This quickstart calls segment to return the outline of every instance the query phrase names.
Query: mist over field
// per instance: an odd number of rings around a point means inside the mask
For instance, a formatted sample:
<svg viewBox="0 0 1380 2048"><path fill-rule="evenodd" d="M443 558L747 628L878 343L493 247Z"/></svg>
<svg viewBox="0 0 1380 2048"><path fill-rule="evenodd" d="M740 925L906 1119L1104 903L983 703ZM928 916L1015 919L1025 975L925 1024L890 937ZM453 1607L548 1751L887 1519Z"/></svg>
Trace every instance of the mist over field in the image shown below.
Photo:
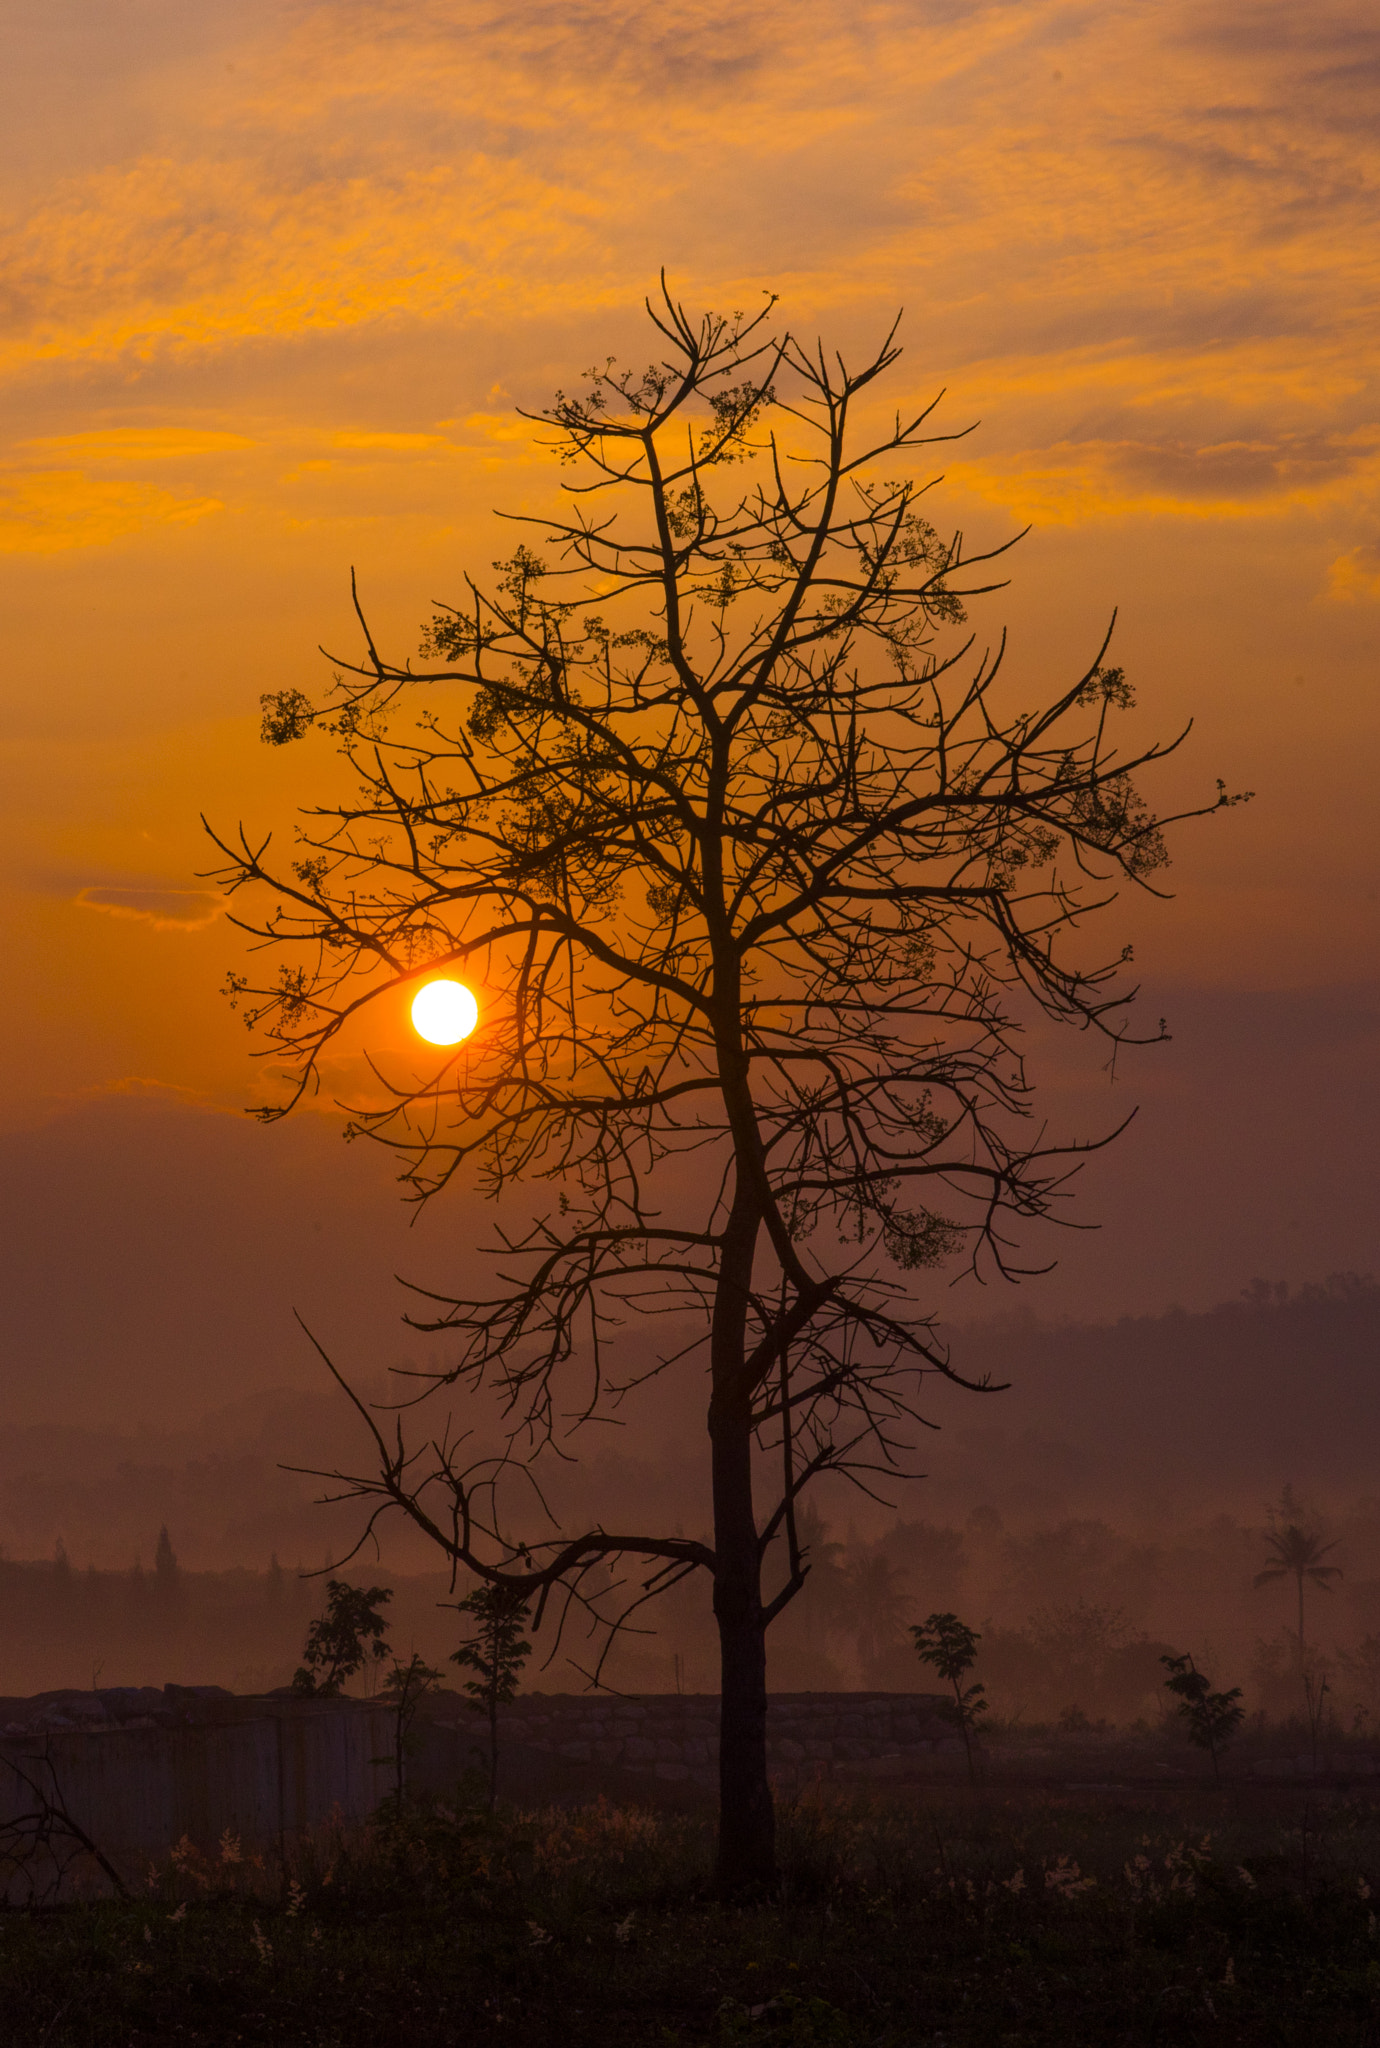
<svg viewBox="0 0 1380 2048"><path fill-rule="evenodd" d="M1049 1113L1066 1128L1097 1134L1141 1102L1130 1131L1080 1175L1068 1214L1091 1231L1047 1231L1033 1251L1059 1265L1018 1288L927 1285L959 1372L1007 1389L979 1395L926 1379L914 1478L872 1500L833 1481L814 1496L812 1578L768 1638L773 1689L923 1685L903 1629L932 1610L952 1608L985 1634L982 1671L998 1710L1031 1721L1070 1709L1124 1723L1147 1710L1161 1684L1160 1650L1187 1650L1274 1713L1294 1710L1290 1593L1254 1587L1269 1507L1291 1485L1336 1549L1345 1576L1308 1596L1309 1643L1331 1658L1334 1694L1349 1716L1375 1682L1336 1661L1380 1633L1380 1487L1373 1460L1380 1401L1380 1294L1370 1273L1377 994L1352 991L1174 995L1170 1044L1128 1058L1121 1079L1058 1065ZM68 1104L0 1134L0 1280L6 1365L0 1436L0 1575L11 1623L0 1641L0 1694L91 1682L209 1682L249 1689L289 1680L325 1584L298 1578L346 1552L361 1527L357 1510L314 1505L320 1487L281 1466L357 1467L367 1446L293 1313L371 1397L397 1398L388 1369L445 1364L450 1342L403 1326L410 1298L394 1276L442 1286L481 1273L495 1215L458 1191L419 1216L401 1201L388 1159L370 1147L342 1147L337 1120L313 1114L267 1129L162 1089L133 1088ZM570 1521L702 1531L708 1516L706 1394L699 1368L688 1362L624 1404L618 1428L585 1429L550 1478L552 1507ZM605 1675L627 1690L715 1689L717 1664L708 1585L692 1581L641 1619L653 1633L628 1638ZM394 1586L394 1647L444 1660L459 1628L428 1546L396 1526L347 1576ZM548 1630L525 1683L577 1690L593 1646L569 1636L544 1670ZM670 1333L652 1323L624 1331L624 1356L646 1362ZM178 1561L178 1586L157 1584L154 1547L165 1524ZM431 1409L483 1430L485 1419L442 1397Z"/></svg>
<svg viewBox="0 0 1380 2048"><path fill-rule="evenodd" d="M1308 1590L1308 1631L1346 1725L1380 1710L1380 1500L1372 1449L1380 1334L1380 1285L1347 1274L1297 1287L1265 1280L1220 1307L1090 1323L1009 1318L949 1330L955 1364L1009 1388L979 1396L929 1381L925 1410L941 1427L923 1438L925 1475L888 1489L888 1506L833 1483L806 1517L814 1570L803 1594L771 1631L769 1657L773 1690L924 1689L905 1626L935 1609L954 1609L985 1633L980 1669L999 1713L1038 1722L1072 1712L1122 1725L1158 1710L1161 1652L1189 1649L1219 1682L1243 1684L1252 1707L1283 1716L1295 1710L1293 1589L1252 1585L1265 1560L1267 1517L1286 1489L1344 1571L1334 1590ZM358 1510L314 1505L319 1486L282 1464L359 1467L363 1430L330 1386L253 1393L181 1428L98 1429L53 1421L0 1429L0 1583L11 1619L0 1661L0 1693L100 1683L213 1682L249 1691L288 1681L325 1592L320 1568L358 1533ZM704 1393L694 1366L678 1368L552 1482L552 1507L565 1518L698 1527L705 1511ZM627 1638L605 1674L621 1690L714 1690L716 1648L707 1583L690 1582L641 1619L652 1632ZM394 1587L394 1645L442 1662L459 1637L446 1578L420 1539L400 1531L354 1561L345 1576ZM549 1630L525 1679L529 1688L579 1690L594 1648L577 1627L543 1669ZM160 1527L168 1527L177 1565L155 1568Z"/></svg>

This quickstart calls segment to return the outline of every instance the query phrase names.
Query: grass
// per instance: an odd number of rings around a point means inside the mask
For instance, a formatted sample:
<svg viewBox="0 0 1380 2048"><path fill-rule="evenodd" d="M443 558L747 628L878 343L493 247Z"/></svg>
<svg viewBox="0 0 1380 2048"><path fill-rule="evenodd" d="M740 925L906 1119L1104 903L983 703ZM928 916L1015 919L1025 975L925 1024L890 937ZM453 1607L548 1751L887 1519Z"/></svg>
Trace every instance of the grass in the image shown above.
<svg viewBox="0 0 1380 2048"><path fill-rule="evenodd" d="M0 2040L22 2048L155 2048L234 2043L346 2048L504 2043L516 2048L747 2048L1025 2048L1247 2043L1380 2048L1380 1939L1370 1886L1380 1895L1380 1808L1351 1798L1234 1791L1120 1800L938 1789L869 1803L816 1793L782 1804L782 1893L771 1902L723 1907L709 1893L712 1828L708 1815L596 1806L498 1817L443 1807L362 1828L326 1830L299 1846L284 1868L245 1859L231 1840L210 1860L184 1847L150 1876L143 1896L0 1917Z"/></svg>

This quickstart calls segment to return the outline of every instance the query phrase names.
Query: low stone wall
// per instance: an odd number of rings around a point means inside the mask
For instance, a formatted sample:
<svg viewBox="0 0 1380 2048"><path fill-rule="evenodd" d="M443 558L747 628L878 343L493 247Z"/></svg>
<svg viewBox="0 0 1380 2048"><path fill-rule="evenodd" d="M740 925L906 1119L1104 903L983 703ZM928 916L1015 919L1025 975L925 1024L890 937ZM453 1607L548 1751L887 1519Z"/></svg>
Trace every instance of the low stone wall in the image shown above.
<svg viewBox="0 0 1380 2048"><path fill-rule="evenodd" d="M630 1779L711 1788L717 1781L719 1702L717 1695L653 1695L630 1697L524 1694L501 1711L501 1748L548 1759L553 1766L595 1767ZM890 1756L962 1758L963 1749L939 1694L776 1694L768 1703L768 1763L774 1776L789 1781L830 1771L835 1764L863 1762ZM444 1776L447 1748L456 1771L487 1757L488 1731L483 1718L446 1700L433 1707L426 1777Z"/></svg>

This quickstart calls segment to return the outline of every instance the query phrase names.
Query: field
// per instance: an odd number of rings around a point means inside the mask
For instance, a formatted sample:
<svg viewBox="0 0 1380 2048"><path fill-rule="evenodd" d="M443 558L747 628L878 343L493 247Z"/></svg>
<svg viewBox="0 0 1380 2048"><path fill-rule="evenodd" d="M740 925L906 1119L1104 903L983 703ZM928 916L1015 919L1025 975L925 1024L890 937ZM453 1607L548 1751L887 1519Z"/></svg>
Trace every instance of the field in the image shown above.
<svg viewBox="0 0 1380 2048"><path fill-rule="evenodd" d="M793 2048L1091 2048L1091 2044L1355 2044L1380 2044L1380 1805L1347 1791L1244 1785L1066 1791L1037 1786L909 1788L875 1796L818 1789L780 1804L783 1885L776 1899L722 1906L710 1894L711 1815L607 1804L525 1813L447 1807L311 1839L284 1868L246 1858L231 1839L212 1860L186 1849L149 1874L141 1895L0 1918L0 2025L7 2048L172 2048L172 2044L301 2044L301 2048L507 2043L516 2048L730 2048L757 2043Z"/></svg>

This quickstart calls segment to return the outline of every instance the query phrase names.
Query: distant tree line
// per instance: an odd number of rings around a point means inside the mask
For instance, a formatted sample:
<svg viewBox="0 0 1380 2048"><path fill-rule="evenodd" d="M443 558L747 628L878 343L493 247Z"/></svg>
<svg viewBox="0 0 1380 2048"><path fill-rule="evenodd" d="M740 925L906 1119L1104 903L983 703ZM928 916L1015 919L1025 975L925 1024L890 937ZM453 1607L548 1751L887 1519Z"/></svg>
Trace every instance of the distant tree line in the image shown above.
<svg viewBox="0 0 1380 2048"><path fill-rule="evenodd" d="M836 1537L816 1513L803 1511L798 1534L812 1564L805 1593L775 1634L769 1678L773 1690L922 1689L911 1633L920 1615L956 1614L981 1636L969 1682L981 1684L995 1716L1029 1724L1123 1725L1164 1712L1162 1660L1190 1644L1217 1643L1255 1710L1281 1721L1316 1714L1362 1730L1380 1726L1380 1516L1357 1515L1328 1529L1286 1488L1261 1530L1222 1517L1207 1527L1129 1536L1093 1518L1009 1531L993 1509L977 1510L962 1530L919 1520L898 1521L876 1538ZM0 1561L0 1611L5 1617L0 1693L17 1696L63 1685L217 1682L247 1693L288 1684L303 1663L308 1627L326 1614L325 1580L271 1560L266 1570L187 1571L166 1529L151 1546L152 1565L111 1572L75 1565L61 1543L46 1562ZM668 1596L655 1633L629 1638L610 1679L625 1691L713 1690L715 1648L704 1603L690 1585ZM389 1636L432 1667L445 1666L468 1623L458 1623L443 1574L430 1578L390 1576ZM551 1691L579 1690L585 1681L572 1664L537 1665L521 1681Z"/></svg>

